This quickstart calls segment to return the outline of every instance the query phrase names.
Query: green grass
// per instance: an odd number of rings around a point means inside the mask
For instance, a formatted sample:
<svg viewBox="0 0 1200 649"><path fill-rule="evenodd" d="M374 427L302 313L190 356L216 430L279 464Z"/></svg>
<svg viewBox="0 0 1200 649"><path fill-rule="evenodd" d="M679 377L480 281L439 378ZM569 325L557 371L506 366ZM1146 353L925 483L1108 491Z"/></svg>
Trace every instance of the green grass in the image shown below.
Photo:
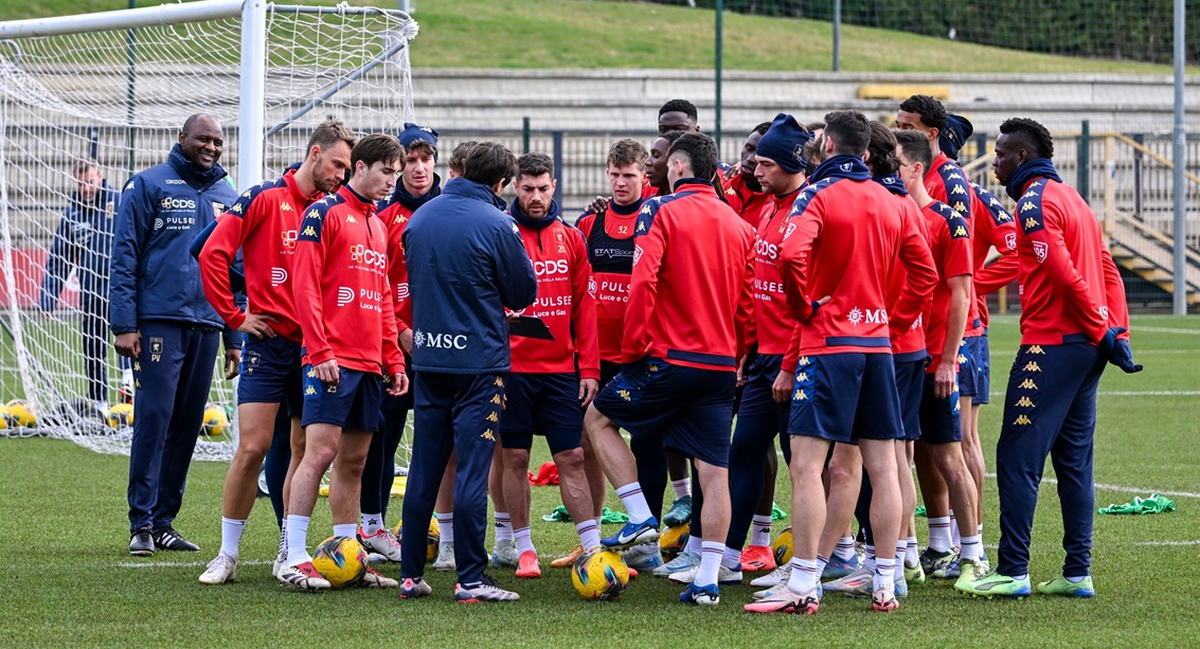
<svg viewBox="0 0 1200 649"><path fill-rule="evenodd" d="M725 586L720 607L702 611L675 603L678 588L648 576L634 582L618 603L587 603L576 598L566 573L547 568L541 580L518 583L507 570L494 571L504 584L517 588L524 599L515 604L463 606L451 602L452 578L432 572L433 598L403 603L392 592L356 591L311 595L281 591L268 573L277 538L267 501L260 501L246 532L242 560L238 584L205 588L194 581L219 543L220 492L226 466L195 463L178 526L205 548L200 555L160 554L152 559L134 561L126 554L126 458L96 455L63 440L0 439L1 494L0 611L4 611L6 646L327 647L332 641L352 646L380 643L423 646L539 647L614 646L780 646L801 641L807 646L891 646L1002 647L1025 646L1136 647L1197 646L1200 634L1194 611L1196 546L1138 546L1147 542L1196 542L1200 537L1200 498L1176 495L1176 513L1144 517L1096 517L1094 574L1099 596L1091 602L1036 597L1022 602L981 602L955 595L947 582L915 587L898 613L874 615L865 602L830 595L815 618L748 616L740 611L752 588ZM1122 396L1113 392L1200 391L1195 366L1200 350L1200 319L1147 316L1134 319L1134 347L1147 371L1134 377L1108 371L1100 389L1095 478L1098 483L1195 493L1200 451L1193 432L1200 417L1200 395ZM1061 561L1058 501L1048 484L1038 507L1032 547L1032 579L1056 575ZM999 317L992 326L995 390L1003 390L1004 371L1018 341L1015 318ZM575 542L571 525L534 521L533 533L544 559L564 551ZM984 409L981 426L990 462L999 426L1001 397ZM987 481L985 544L997 543L997 497L992 480ZM557 489L534 488L534 517L559 504ZM318 541L331 524L325 503L317 506L311 541ZM1128 501L1136 494L1100 488L1096 506ZM781 475L776 499L787 508L788 481ZM389 523L399 515L400 500L392 501ZM534 462L547 459L541 447Z"/></svg>
<svg viewBox="0 0 1200 649"><path fill-rule="evenodd" d="M421 32L413 48L412 65L423 68L470 67L521 68L663 68L712 69L715 49L713 11L632 2L512 0L427 0L416 3ZM1170 74L1170 66L1036 54L890 31L846 25L842 34L842 69L846 71L890 72L1103 73ZM728 70L829 71L832 57L832 27L828 22L742 15L727 11L724 21L724 66ZM129 4L122 0L47 0L11 7L5 18L35 17L124 8ZM395 7L395 0L367 0L353 3ZM161 0L136 0L139 6L158 5ZM326 0L302 0L306 4L334 4Z"/></svg>

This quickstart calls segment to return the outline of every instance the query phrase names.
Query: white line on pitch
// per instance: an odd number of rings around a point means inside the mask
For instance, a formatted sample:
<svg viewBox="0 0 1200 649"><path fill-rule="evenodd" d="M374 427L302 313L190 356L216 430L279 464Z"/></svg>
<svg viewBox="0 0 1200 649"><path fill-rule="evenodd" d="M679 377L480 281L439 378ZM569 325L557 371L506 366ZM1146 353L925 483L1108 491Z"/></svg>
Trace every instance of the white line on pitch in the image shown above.
<svg viewBox="0 0 1200 649"><path fill-rule="evenodd" d="M1138 542L1133 545L1139 546L1191 546L1200 545L1200 540L1192 540L1188 541L1156 541Z"/></svg>
<svg viewBox="0 0 1200 649"><path fill-rule="evenodd" d="M1114 491L1128 493L1150 494L1155 493L1166 496L1178 497L1195 498L1200 499L1200 493L1193 492L1157 490L1152 488L1115 485L1100 483L1094 483L1095 490ZM1043 478L1042 482L1049 484L1058 484L1057 480L1053 478ZM986 473L985 477L989 479L996 479L996 473Z"/></svg>
<svg viewBox="0 0 1200 649"><path fill-rule="evenodd" d="M1139 397L1150 396L1200 396L1200 390L1192 390L1190 391L1102 391L1098 392L1098 396L1135 396ZM995 397L1003 397L1006 393L1002 391L993 391L988 394Z"/></svg>
<svg viewBox="0 0 1200 649"><path fill-rule="evenodd" d="M153 562L131 562L120 562L114 565L121 568L193 568L206 566L207 564L201 561L189 562L167 562L163 561ZM269 565L274 562L270 560L253 560L249 561L239 561L238 565Z"/></svg>
<svg viewBox="0 0 1200 649"><path fill-rule="evenodd" d="M1187 329L1177 328L1155 327L1135 327L1133 332L1144 331L1163 333L1174 333L1192 335L1200 335L1200 329Z"/></svg>

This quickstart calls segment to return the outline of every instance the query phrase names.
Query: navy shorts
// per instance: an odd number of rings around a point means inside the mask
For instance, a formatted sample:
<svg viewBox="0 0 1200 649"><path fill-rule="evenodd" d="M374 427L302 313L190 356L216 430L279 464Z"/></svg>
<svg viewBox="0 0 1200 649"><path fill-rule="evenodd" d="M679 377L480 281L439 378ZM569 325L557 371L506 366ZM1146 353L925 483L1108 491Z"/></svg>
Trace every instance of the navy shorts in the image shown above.
<svg viewBox="0 0 1200 649"><path fill-rule="evenodd" d="M958 364L958 378L959 392L961 396L974 398L977 393L977 374L973 357L969 350L968 339L964 338L959 348L957 360Z"/></svg>
<svg viewBox="0 0 1200 649"><path fill-rule="evenodd" d="M383 382L381 374L339 368L339 382L335 385L326 385L317 378L311 365L304 365L304 410L302 418L302 426L318 423L332 424L347 430L377 431L378 427Z"/></svg>
<svg viewBox="0 0 1200 649"><path fill-rule="evenodd" d="M531 449L534 434L545 436L552 455L562 452L580 448L583 424L583 411L579 398L579 380L574 373L511 373L506 388L506 404L500 428L502 447L508 449Z"/></svg>
<svg viewBox="0 0 1200 649"><path fill-rule="evenodd" d="M610 361L600 360L600 372L599 387L603 388L617 376L621 370L622 364Z"/></svg>
<svg viewBox="0 0 1200 649"><path fill-rule="evenodd" d="M652 436L662 439L665 447L679 451L684 455L714 466L727 468L732 431L733 404L735 395L736 376L734 372L692 368L670 364L660 359L648 358L624 366L621 373L602 389L594 402L597 410L633 436Z"/></svg>
<svg viewBox="0 0 1200 649"><path fill-rule="evenodd" d="M904 438L904 433L892 354L837 353L833 354L802 357L796 370L788 434L817 437L834 442L850 443L858 439L890 440Z"/></svg>
<svg viewBox="0 0 1200 649"><path fill-rule="evenodd" d="M962 441L961 408L958 390L952 392L948 398L939 399L934 395L935 375L931 373L924 376L923 387L920 403L920 434L923 441L928 444L938 444Z"/></svg>
<svg viewBox="0 0 1200 649"><path fill-rule="evenodd" d="M896 385L904 434L902 438L907 441L914 441L920 438L920 414L922 394L926 368L928 364L928 358L922 351L919 360L899 360L894 356Z"/></svg>
<svg viewBox="0 0 1200 649"><path fill-rule="evenodd" d="M984 332L981 336L975 336L965 339L970 357L975 370L975 385L976 393L973 399L973 404L988 404L990 389L990 352L986 328Z"/></svg>
<svg viewBox="0 0 1200 649"><path fill-rule="evenodd" d="M238 403L277 403L285 405L290 416L296 417L301 416L303 409L302 387L303 383L301 345L282 336L261 339L248 335L242 347L237 396Z"/></svg>

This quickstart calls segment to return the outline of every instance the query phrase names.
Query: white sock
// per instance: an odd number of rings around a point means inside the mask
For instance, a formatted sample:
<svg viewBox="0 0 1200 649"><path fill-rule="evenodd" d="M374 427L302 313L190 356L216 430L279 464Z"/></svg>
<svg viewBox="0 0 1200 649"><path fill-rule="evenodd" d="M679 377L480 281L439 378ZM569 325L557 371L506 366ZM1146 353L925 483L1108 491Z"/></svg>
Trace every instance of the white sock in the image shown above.
<svg viewBox="0 0 1200 649"><path fill-rule="evenodd" d="M238 520L222 517L222 537L220 554L221 553L235 560L239 557L239 546L246 524L246 520Z"/></svg>
<svg viewBox="0 0 1200 649"><path fill-rule="evenodd" d="M911 568L917 566L919 563L919 550L917 538L916 536L909 536L906 540L906 544L905 565Z"/></svg>
<svg viewBox="0 0 1200 649"><path fill-rule="evenodd" d="M737 570L740 566L740 560L741 552L735 548L731 548L727 546L723 546L723 555L721 561L721 565L727 568Z"/></svg>
<svg viewBox="0 0 1200 649"><path fill-rule="evenodd" d="M440 543L454 543L453 512L445 513L434 513L439 525L440 537Z"/></svg>
<svg viewBox="0 0 1200 649"><path fill-rule="evenodd" d="M697 536L693 536L689 535L689 538L684 551L698 556L702 553L702 540Z"/></svg>
<svg viewBox="0 0 1200 649"><path fill-rule="evenodd" d="M599 526L595 521L588 519L575 525L576 530L580 538L581 545L585 550L593 548L600 545Z"/></svg>
<svg viewBox="0 0 1200 649"><path fill-rule="evenodd" d="M846 536L839 539L834 553L834 557L840 560L847 561L851 559L855 556L855 542L853 537Z"/></svg>
<svg viewBox="0 0 1200 649"><path fill-rule="evenodd" d="M864 555L863 568L867 570L875 570L876 562L875 545L869 545L864 545Z"/></svg>
<svg viewBox="0 0 1200 649"><path fill-rule="evenodd" d="M382 527L382 513L362 513L360 516L360 521L364 537L369 537L378 534Z"/></svg>
<svg viewBox="0 0 1200 649"><path fill-rule="evenodd" d="M724 543L719 542L702 541L701 563L694 581L695 586L704 586L716 584L719 569L725 548Z"/></svg>
<svg viewBox="0 0 1200 649"><path fill-rule="evenodd" d="M951 508L949 517L950 519L951 543L951 547L959 547L961 544L961 538L957 523L957 521L953 510Z"/></svg>
<svg viewBox="0 0 1200 649"><path fill-rule="evenodd" d="M671 482L676 498L679 499L691 495L690 485L691 483L690 478L685 477L679 480L675 480Z"/></svg>
<svg viewBox="0 0 1200 649"><path fill-rule="evenodd" d="M1086 574L1085 576L1071 577L1064 577L1071 583L1080 583L1087 578Z"/></svg>
<svg viewBox="0 0 1200 649"><path fill-rule="evenodd" d="M357 525L353 523L347 524L337 524L333 525L333 537L342 537L355 538L357 531Z"/></svg>
<svg viewBox="0 0 1200 649"><path fill-rule="evenodd" d="M1010 578L1016 581L1022 581L1028 578L1028 574L1026 573L1018 576L1011 576Z"/></svg>
<svg viewBox="0 0 1200 649"><path fill-rule="evenodd" d="M895 567L895 558L886 559L877 558L873 582L873 591L885 590L893 593L895 585L894 577Z"/></svg>
<svg viewBox="0 0 1200 649"><path fill-rule="evenodd" d="M772 521L771 515L754 515L752 519L750 546L769 546Z"/></svg>
<svg viewBox="0 0 1200 649"><path fill-rule="evenodd" d="M941 553L947 552L951 547L951 540L950 517L932 517L928 519L929 535L929 549Z"/></svg>
<svg viewBox="0 0 1200 649"><path fill-rule="evenodd" d="M828 564L828 559L818 554L817 559L817 574L822 576Z"/></svg>
<svg viewBox="0 0 1200 649"><path fill-rule="evenodd" d="M522 554L527 551L536 551L531 538L531 532L529 527L524 527L514 530L514 535L517 545L518 551L518 555Z"/></svg>
<svg viewBox="0 0 1200 649"><path fill-rule="evenodd" d="M962 537L961 542L961 553L960 555L962 559L968 559L977 561L980 557L982 548L981 538L978 534L970 537Z"/></svg>
<svg viewBox="0 0 1200 649"><path fill-rule="evenodd" d="M653 517L645 497L638 482L634 482L617 488L616 491L630 517L630 523L641 523Z"/></svg>
<svg viewBox="0 0 1200 649"><path fill-rule="evenodd" d="M788 582L788 588L793 592L799 594L805 594L815 589L818 582L819 574L816 561L796 558L793 557L791 575Z"/></svg>
<svg viewBox="0 0 1200 649"><path fill-rule="evenodd" d="M905 540L901 540L896 543L896 552L894 560L894 581L903 581L905 578L904 569L907 544Z"/></svg>
<svg viewBox="0 0 1200 649"><path fill-rule="evenodd" d="M514 538L513 531L509 514L505 512L495 512L494 517L495 535L495 539L498 544L503 541L512 541Z"/></svg>
<svg viewBox="0 0 1200 649"><path fill-rule="evenodd" d="M311 560L306 548L308 527L310 521L310 517L294 515L288 515L285 523L287 539L287 565L294 566Z"/></svg>

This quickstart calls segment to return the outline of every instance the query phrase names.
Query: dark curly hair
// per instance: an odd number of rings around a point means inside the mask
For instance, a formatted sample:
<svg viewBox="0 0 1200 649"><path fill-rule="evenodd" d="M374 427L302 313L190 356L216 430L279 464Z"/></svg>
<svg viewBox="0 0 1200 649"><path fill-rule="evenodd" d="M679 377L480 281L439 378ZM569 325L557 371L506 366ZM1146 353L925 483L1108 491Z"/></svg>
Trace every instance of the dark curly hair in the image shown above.
<svg viewBox="0 0 1200 649"><path fill-rule="evenodd" d="M1000 127L1000 133L1007 135L1013 135L1019 138L1028 150L1038 158L1052 158L1054 149L1052 136L1042 124L1029 118L1019 117L1014 117L1003 122Z"/></svg>
<svg viewBox="0 0 1200 649"><path fill-rule="evenodd" d="M666 102L660 109L658 113L659 116L669 112L680 112L686 115L695 123L698 118L697 108L693 103L684 99L673 99Z"/></svg>
<svg viewBox="0 0 1200 649"><path fill-rule="evenodd" d="M900 104L899 110L920 115L921 121L926 127L938 129L939 133L944 131L947 126L947 113L941 102L929 95L913 95Z"/></svg>

